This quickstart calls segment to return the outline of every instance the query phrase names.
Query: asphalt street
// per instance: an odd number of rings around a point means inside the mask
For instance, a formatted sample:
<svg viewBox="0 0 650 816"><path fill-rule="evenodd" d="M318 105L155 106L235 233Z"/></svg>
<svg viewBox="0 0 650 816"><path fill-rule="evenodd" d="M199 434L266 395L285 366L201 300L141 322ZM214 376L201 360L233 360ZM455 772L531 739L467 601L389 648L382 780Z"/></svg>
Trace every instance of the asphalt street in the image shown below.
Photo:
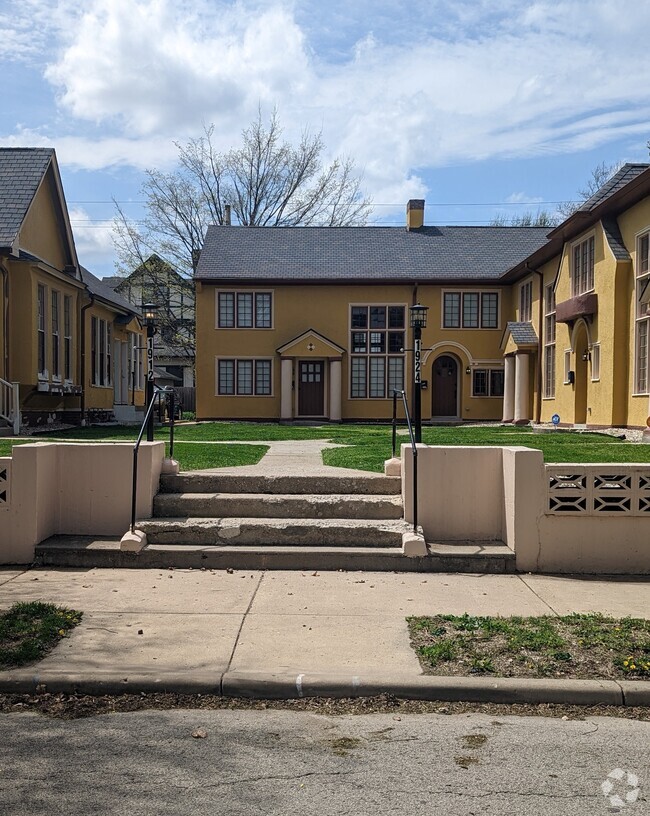
<svg viewBox="0 0 650 816"><path fill-rule="evenodd" d="M650 722L607 718L576 720L462 714L328 716L284 711L188 711L178 710L112 714L71 721L56 720L29 713L0 715L0 813L9 816L94 815L129 816L275 814L380 816L384 814L464 816L526 814L530 816L589 816L619 812L635 816L650 814Z"/></svg>

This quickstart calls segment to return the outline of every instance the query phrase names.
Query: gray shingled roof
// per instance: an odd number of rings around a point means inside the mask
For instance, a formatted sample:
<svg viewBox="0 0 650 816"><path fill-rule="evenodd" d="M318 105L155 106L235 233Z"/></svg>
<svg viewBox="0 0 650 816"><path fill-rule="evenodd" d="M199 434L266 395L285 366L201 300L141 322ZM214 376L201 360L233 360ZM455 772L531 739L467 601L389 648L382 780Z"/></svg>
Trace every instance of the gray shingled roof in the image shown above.
<svg viewBox="0 0 650 816"><path fill-rule="evenodd" d="M54 153L52 148L0 148L0 247L7 248L12 246L31 203Z"/></svg>
<svg viewBox="0 0 650 816"><path fill-rule="evenodd" d="M602 219L603 229L609 245L616 260L631 260L630 254L624 243L619 226L615 218L607 217Z"/></svg>
<svg viewBox="0 0 650 816"><path fill-rule="evenodd" d="M578 208L577 212L589 212L593 210L608 198L650 167L648 163L641 164L641 163L636 164L626 163L604 184L588 199Z"/></svg>
<svg viewBox="0 0 650 816"><path fill-rule="evenodd" d="M537 344L538 339L534 329L532 323L528 322L516 322L512 321L507 323L506 331L509 331L514 342L518 345L528 345Z"/></svg>
<svg viewBox="0 0 650 816"><path fill-rule="evenodd" d="M137 308L107 285L104 280L98 278L84 267L80 267L81 271L82 280L92 294L117 307L139 317L140 313Z"/></svg>
<svg viewBox="0 0 650 816"><path fill-rule="evenodd" d="M195 277L202 280L228 280L239 281L277 280L315 282L331 280L387 281L472 280L478 281L497 280L503 273L536 250L545 242L548 228L527 227L426 227L411 231L397 227L237 227L209 226Z"/></svg>

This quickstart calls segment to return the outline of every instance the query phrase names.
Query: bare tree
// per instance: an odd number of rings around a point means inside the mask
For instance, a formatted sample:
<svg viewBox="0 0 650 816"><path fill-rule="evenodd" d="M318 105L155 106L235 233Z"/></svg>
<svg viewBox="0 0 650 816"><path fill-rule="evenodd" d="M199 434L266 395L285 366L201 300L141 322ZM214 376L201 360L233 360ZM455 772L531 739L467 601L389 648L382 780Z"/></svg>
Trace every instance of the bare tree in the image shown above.
<svg viewBox="0 0 650 816"><path fill-rule="evenodd" d="M616 162L612 164L608 164L603 161L592 169L591 173L583 188L578 191L579 200L573 201L561 202L557 207L557 211L562 219L566 219L579 209L580 206L600 189L622 166L624 162Z"/></svg>
<svg viewBox="0 0 650 816"><path fill-rule="evenodd" d="M490 221L491 226L541 227L547 227L551 228L557 225L559 220L555 215L546 210L539 210L535 213L528 211L518 215L510 216L499 214Z"/></svg>
<svg viewBox="0 0 650 816"><path fill-rule="evenodd" d="M323 162L324 143L320 134L303 133L297 146L283 139L277 112L273 112L265 125L260 111L255 121L242 132L242 145L221 153L214 144L214 126L205 127L203 134L184 145L177 144L180 168L167 175L155 169L147 171L142 189L146 202L146 213L143 223L136 226L129 222L118 207L115 221L116 243L121 270L134 269L144 255L156 252L184 275L191 275L208 225L228 223L228 206L241 226L348 226L365 224L370 211L370 201L361 192L361 180L350 158L335 158L329 165Z"/></svg>

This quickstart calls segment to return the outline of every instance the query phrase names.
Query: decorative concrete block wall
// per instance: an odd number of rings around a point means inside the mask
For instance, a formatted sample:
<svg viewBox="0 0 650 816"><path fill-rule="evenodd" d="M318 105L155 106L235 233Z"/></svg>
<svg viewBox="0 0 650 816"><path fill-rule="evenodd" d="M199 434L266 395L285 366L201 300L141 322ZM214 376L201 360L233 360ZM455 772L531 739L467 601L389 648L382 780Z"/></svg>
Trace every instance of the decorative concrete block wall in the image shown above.
<svg viewBox="0 0 650 816"><path fill-rule="evenodd" d="M428 542L452 541L485 542L500 539L514 551L518 571L573 573L650 574L650 466L646 464L577 464L545 465L540 451L523 447L428 447L421 444L418 448L418 519ZM410 446L402 445L403 494L406 519L412 522L413 457Z"/></svg>

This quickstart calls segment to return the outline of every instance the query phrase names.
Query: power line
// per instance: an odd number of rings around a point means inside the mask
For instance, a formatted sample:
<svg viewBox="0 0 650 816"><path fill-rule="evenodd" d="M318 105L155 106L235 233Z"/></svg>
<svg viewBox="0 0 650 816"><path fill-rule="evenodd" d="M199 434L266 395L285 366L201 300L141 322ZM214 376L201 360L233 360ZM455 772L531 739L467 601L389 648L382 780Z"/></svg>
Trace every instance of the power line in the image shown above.
<svg viewBox="0 0 650 816"><path fill-rule="evenodd" d="M555 205L567 203L575 204L580 202L576 200L565 200L554 201L525 201L519 202L511 201L489 202L467 202L425 203L425 209L437 207L477 207L500 206L510 206L519 207L526 206ZM124 201L101 200L69 200L67 204L111 204L116 203L121 205L130 204L136 204L140 205L148 203L145 201L134 200ZM404 206L404 202L396 203L378 203L372 202L370 207L400 208Z"/></svg>

